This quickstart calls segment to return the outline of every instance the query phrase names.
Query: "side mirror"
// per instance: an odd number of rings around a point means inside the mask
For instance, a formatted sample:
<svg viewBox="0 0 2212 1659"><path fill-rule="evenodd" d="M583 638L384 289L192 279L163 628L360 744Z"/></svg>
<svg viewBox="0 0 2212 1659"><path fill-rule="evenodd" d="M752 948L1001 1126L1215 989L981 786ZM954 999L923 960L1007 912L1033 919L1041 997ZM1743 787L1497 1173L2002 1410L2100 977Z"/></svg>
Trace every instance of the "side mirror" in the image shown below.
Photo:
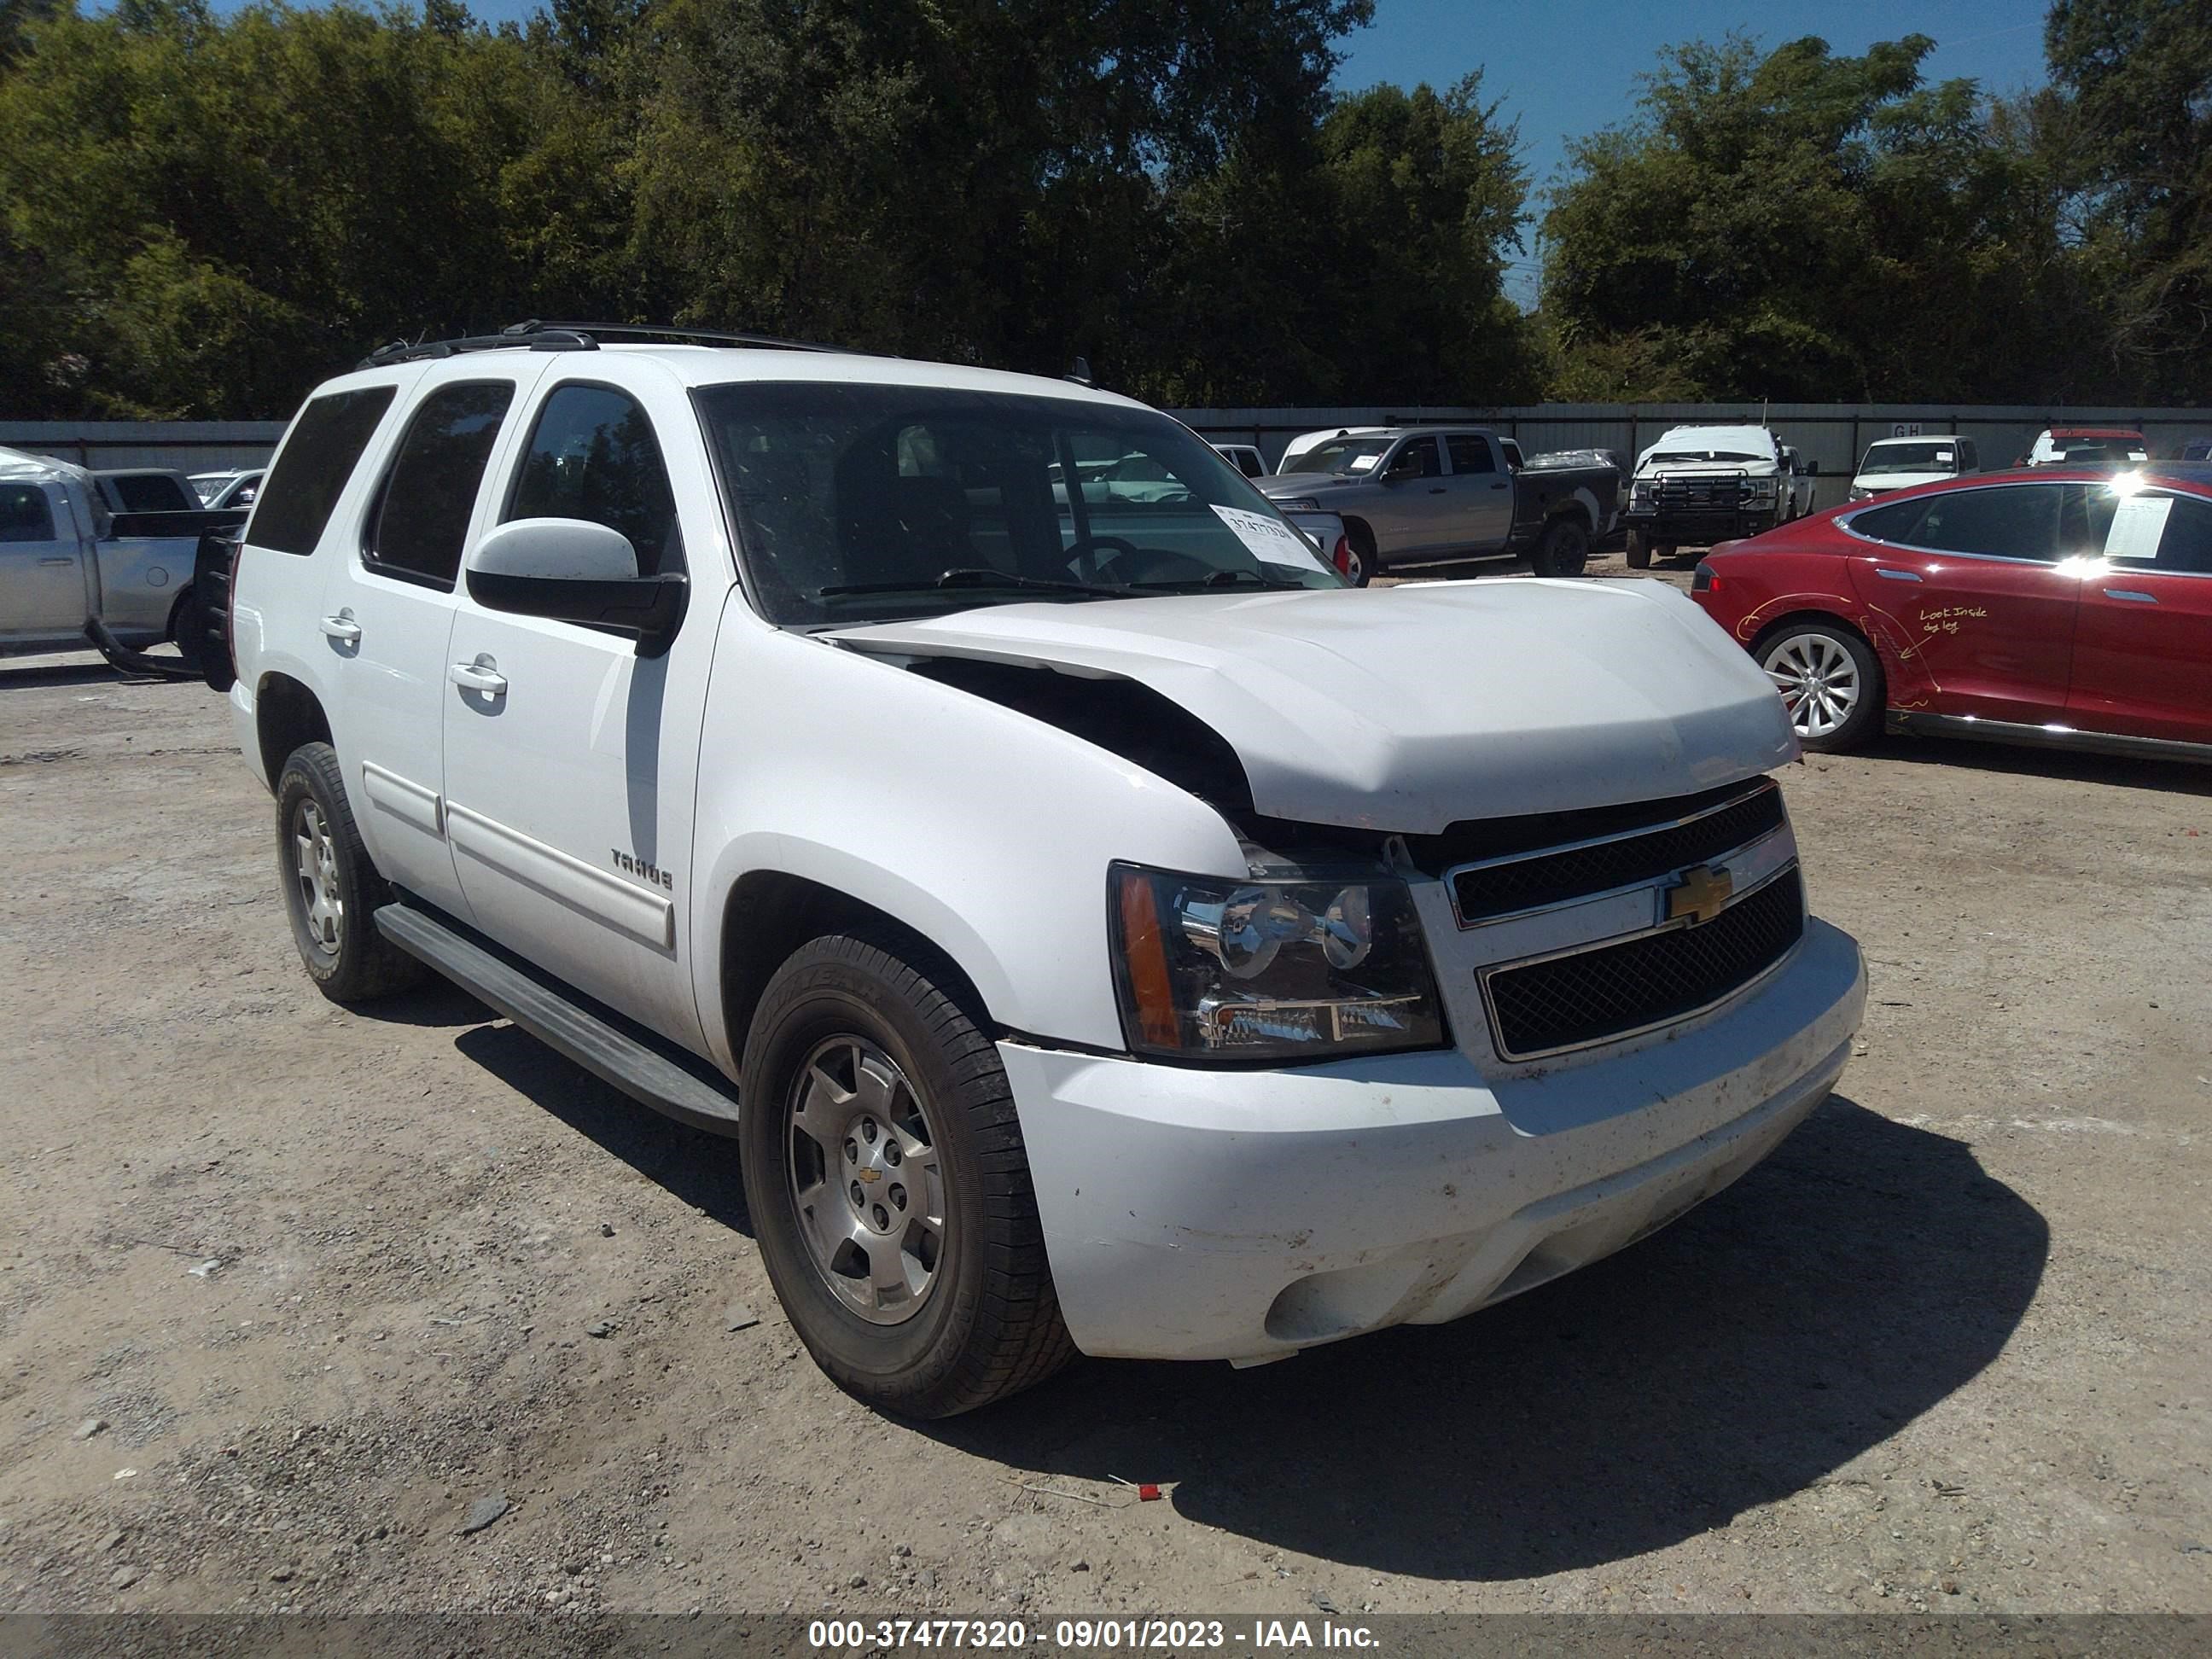
<svg viewBox="0 0 2212 1659"><path fill-rule="evenodd" d="M639 575L635 550L628 538L608 526L581 520L538 518L511 520L489 532L464 561L464 575L471 598L489 610L568 622L636 637L639 654L653 658L665 653L680 624L688 599L688 582L682 574Z"/></svg>
<svg viewBox="0 0 2212 1659"><path fill-rule="evenodd" d="M1820 476L1820 470L1817 462L1814 460L1807 460L1803 465L1803 471L1806 476L1816 477Z"/></svg>

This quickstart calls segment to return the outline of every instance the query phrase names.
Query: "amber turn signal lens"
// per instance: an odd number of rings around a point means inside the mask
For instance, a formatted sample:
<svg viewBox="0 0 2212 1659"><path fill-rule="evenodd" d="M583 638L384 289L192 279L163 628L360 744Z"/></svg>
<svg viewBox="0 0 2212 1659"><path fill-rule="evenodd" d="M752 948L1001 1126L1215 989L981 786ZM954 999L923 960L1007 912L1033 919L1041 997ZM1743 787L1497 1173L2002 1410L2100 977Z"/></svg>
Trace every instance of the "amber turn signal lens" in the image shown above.
<svg viewBox="0 0 2212 1659"><path fill-rule="evenodd" d="M1176 1016L1165 950L1152 884L1144 877L1124 872L1117 872L1121 942L1126 958L1127 981L1143 1042L1163 1049L1181 1047L1181 1026Z"/></svg>

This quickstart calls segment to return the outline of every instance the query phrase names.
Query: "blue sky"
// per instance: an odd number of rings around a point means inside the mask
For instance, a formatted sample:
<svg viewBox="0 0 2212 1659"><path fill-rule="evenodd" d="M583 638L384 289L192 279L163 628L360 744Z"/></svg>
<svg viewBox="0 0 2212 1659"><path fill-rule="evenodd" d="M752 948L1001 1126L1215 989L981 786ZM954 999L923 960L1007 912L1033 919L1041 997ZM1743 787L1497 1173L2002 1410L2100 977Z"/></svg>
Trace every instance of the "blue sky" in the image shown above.
<svg viewBox="0 0 2212 1659"><path fill-rule="evenodd" d="M2043 82L2042 30L2047 0L1765 0L1765 3L1653 4L1648 0L1547 0L1528 7L1492 0L1378 0L1375 24L1348 39L1337 83L1347 90L1386 82L1447 86L1474 68L1483 69L1485 94L1520 121L1523 161L1536 187L1532 209L1541 211L1540 193L1565 161L1567 140L1632 118L1638 76L1668 44L1741 31L1769 47L1808 34L1820 35L1838 53L1857 55L1874 41L1922 32L1939 43L1924 66L1933 78L1974 78L1990 93L2008 93ZM1530 258L1515 270L1511 289L1523 305L1534 301L1534 263Z"/></svg>

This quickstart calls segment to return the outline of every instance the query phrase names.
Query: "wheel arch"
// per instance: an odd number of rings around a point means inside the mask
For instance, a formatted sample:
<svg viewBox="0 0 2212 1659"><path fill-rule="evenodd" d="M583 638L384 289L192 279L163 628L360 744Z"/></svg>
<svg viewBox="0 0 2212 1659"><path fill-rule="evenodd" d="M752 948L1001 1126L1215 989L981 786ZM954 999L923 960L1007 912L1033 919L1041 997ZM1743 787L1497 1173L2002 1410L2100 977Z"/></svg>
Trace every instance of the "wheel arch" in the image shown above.
<svg viewBox="0 0 2212 1659"><path fill-rule="evenodd" d="M918 927L879 907L827 883L780 869L754 869L738 878L724 902L716 956L719 999L734 1068L742 1065L747 1032L763 992L781 965L811 939L836 933L863 933L930 977L988 1034L1000 1030L974 977L951 954Z"/></svg>
<svg viewBox="0 0 2212 1659"><path fill-rule="evenodd" d="M333 742L330 721L316 694L302 682L278 672L264 674L257 689L253 709L264 771L273 790L287 758L301 744L313 741Z"/></svg>

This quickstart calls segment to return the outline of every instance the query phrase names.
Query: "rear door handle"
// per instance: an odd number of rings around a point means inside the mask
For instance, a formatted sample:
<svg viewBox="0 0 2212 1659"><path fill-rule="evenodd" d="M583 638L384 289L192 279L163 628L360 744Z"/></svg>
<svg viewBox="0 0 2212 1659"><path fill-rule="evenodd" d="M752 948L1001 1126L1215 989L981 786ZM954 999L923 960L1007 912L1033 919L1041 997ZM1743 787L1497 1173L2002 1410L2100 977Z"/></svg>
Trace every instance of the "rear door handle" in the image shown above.
<svg viewBox="0 0 2212 1659"><path fill-rule="evenodd" d="M43 558L39 561L40 566L46 567L72 568L78 562L76 559L64 557Z"/></svg>
<svg viewBox="0 0 2212 1659"><path fill-rule="evenodd" d="M1445 494L1446 490L1444 486L1431 486L1429 494Z"/></svg>
<svg viewBox="0 0 2212 1659"><path fill-rule="evenodd" d="M1490 488L1494 490L1509 489L1509 481L1500 480L1492 483Z"/></svg>
<svg viewBox="0 0 2212 1659"><path fill-rule="evenodd" d="M1875 574L1881 577L1895 580L1919 583L1923 580L1917 573L1882 567L1875 567Z"/></svg>
<svg viewBox="0 0 2212 1659"><path fill-rule="evenodd" d="M506 677L497 672L494 659L487 654L480 654L474 661L468 663L454 663L449 665L449 678L457 685L495 697L501 696L507 692L508 683Z"/></svg>
<svg viewBox="0 0 2212 1659"><path fill-rule="evenodd" d="M2153 594L2139 591L2108 588L2102 591L2106 597L2113 599L2155 605L2159 602Z"/></svg>
<svg viewBox="0 0 2212 1659"><path fill-rule="evenodd" d="M361 627L353 618L349 611L342 611L337 614L322 617L319 623L320 630L326 637L344 644L358 644L363 634Z"/></svg>

